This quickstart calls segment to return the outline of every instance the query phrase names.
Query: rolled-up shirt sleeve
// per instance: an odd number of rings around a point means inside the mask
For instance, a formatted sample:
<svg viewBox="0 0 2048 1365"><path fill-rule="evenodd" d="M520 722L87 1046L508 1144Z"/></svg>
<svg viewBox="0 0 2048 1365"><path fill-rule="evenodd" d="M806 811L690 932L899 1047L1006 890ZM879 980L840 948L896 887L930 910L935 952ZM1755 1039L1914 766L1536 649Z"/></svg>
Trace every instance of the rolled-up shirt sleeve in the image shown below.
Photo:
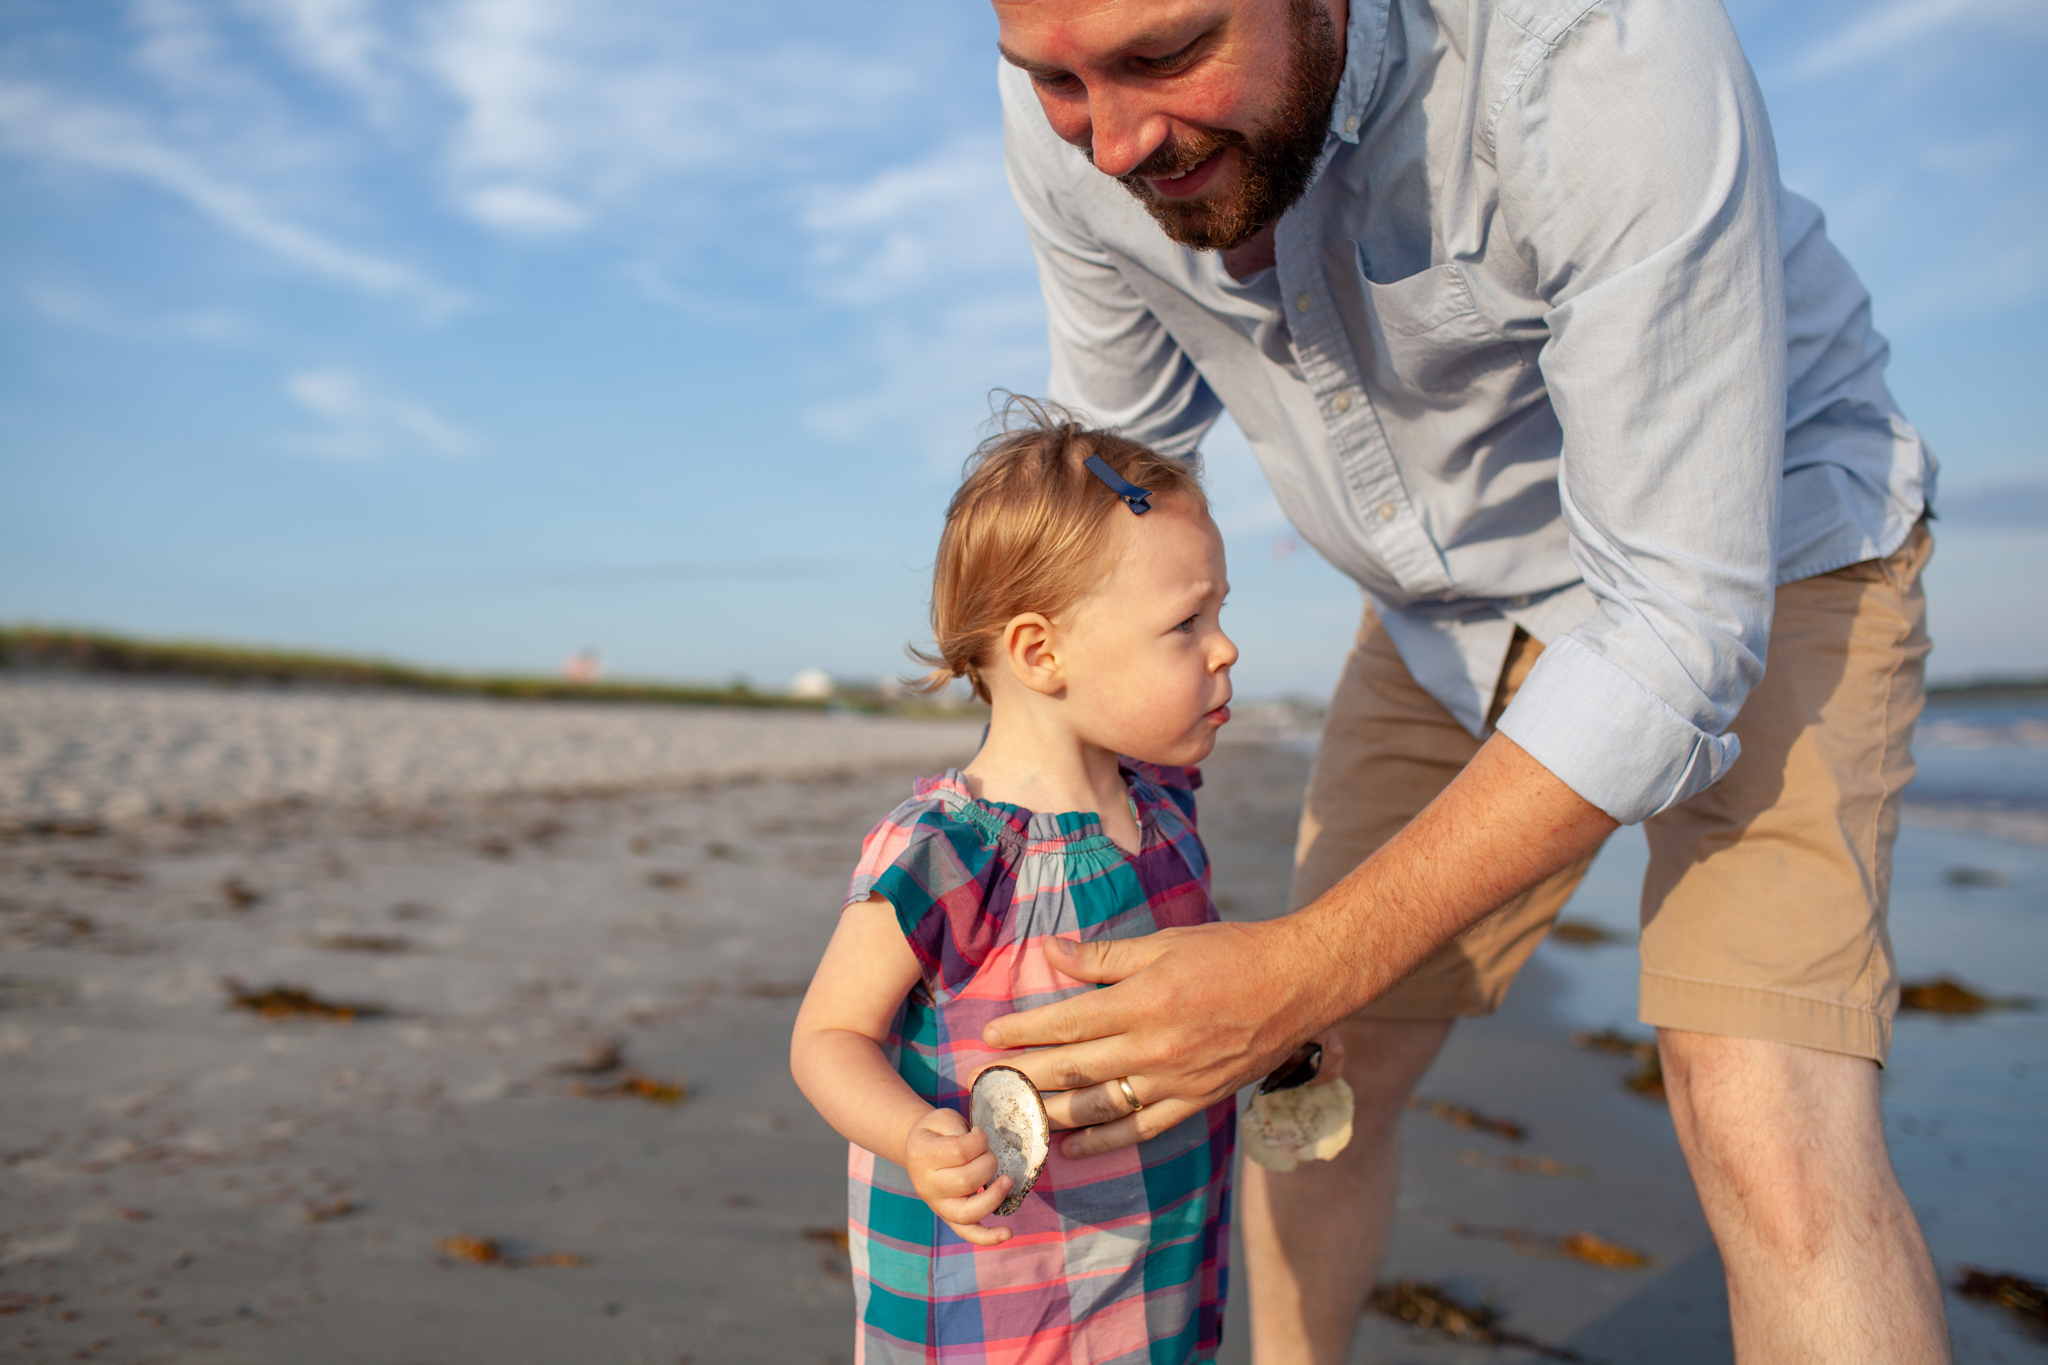
<svg viewBox="0 0 2048 1365"><path fill-rule="evenodd" d="M1191 454L1223 411L1221 403L1167 329L1120 274L1112 257L1081 227L1079 218L1060 198L1051 170L1074 151L1060 144L1016 72L1002 79L1006 170L1036 258L1047 313L1051 360L1048 397L1089 420L1171 454Z"/></svg>
<svg viewBox="0 0 2048 1365"><path fill-rule="evenodd" d="M1776 223L1778 174L1762 100L1726 18L1715 5L1596 4L1554 39L1501 109L1492 131L1505 223L1536 276L1551 332L1538 361L1564 436L1558 480L1571 554L1598 606L1590 618L1550 642L1497 727L1584 798L1626 824L1641 820L1713 783L1738 758L1739 741L1726 730L1763 672L1772 611L1785 413L1784 308Z"/></svg>

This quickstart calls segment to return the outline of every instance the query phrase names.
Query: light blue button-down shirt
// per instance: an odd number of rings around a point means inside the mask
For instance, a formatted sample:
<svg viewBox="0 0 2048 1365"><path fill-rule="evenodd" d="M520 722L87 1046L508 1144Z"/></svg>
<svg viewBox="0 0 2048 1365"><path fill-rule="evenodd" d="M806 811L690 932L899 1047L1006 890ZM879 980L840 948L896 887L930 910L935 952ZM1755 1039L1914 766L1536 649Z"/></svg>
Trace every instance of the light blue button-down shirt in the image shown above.
<svg viewBox="0 0 2048 1365"><path fill-rule="evenodd" d="M1164 236L1126 191L1053 134L1022 71L1001 75L1009 175L1038 257L1052 338L1052 398L1167 451L1191 452L1225 407L1245 433L1292 524L1368 594L1416 679L1479 735L1515 625L1547 646L1498 727L1586 799L1626 823L1642 819L1716 781L1739 753L1728 726L1763 671L1775 586L1892 552L1930 499L1936 464L1883 385L1886 343L1870 326L1868 297L1808 202L1782 189L1763 101L1725 14L1713 0L1352 0L1345 71L1317 179L1277 226L1277 267L1243 281Z"/></svg>

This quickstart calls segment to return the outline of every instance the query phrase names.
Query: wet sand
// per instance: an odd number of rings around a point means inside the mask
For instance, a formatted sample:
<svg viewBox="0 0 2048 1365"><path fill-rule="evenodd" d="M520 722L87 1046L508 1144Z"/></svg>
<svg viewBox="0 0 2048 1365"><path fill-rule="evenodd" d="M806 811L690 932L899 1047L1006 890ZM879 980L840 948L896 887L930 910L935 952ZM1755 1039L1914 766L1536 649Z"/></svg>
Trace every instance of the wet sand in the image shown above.
<svg viewBox="0 0 2048 1365"><path fill-rule="evenodd" d="M615 788L493 796L474 786L407 800L371 792L146 803L101 830L16 807L0 857L0 1356L50 1362L763 1362L851 1360L851 1290L833 1232L844 1224L844 1146L810 1111L787 1078L786 1035L862 835L920 772L964 756L973 728L917 732L908 751L833 751L822 717L771 717L764 750L808 753L811 776L750 777L671 766ZM1391 1276L1418 1276L1502 1309L1507 1329L1611 1362L1728 1360L1717 1267L1662 1107L1620 1085L1633 1062L1571 1046L1573 1029L1630 1023L1634 954L1625 946L1544 946L1498 1018L1460 1027L1421 1093L1525 1124L1519 1143L1412 1112ZM2044 1109L2040 1013L1903 1023L1888 1086L1894 1149L1946 1274L1965 1262L2041 1274L2048 1203L2033 1168ZM2004 992L2043 994L2048 851L1910 828L1900 853L1900 954ZM1210 762L1202 812L1225 914L1260 918L1280 906L1306 757L1298 746L1238 741ZM1526 1351L1462 1345L1369 1317L1352 1359L1383 1363L1533 1360ZM326 1000L382 1007L381 1017L270 1022L227 1006L224 980L307 986ZM1652 1257L1648 1269L1611 1270L1459 1232L1460 1224L1552 1237L1585 1230ZM2048 1359L1993 1309L1951 1301L1963 1361ZM1618 840L1568 914L1630 930L1635 913L1627 844ZM443 1242L491 1238L511 1264L473 1264ZM1952 887L1946 868L1988 867L2004 885ZM1241 1298L1224 1360L1244 1361ZM414 719L460 703L403 699Z"/></svg>

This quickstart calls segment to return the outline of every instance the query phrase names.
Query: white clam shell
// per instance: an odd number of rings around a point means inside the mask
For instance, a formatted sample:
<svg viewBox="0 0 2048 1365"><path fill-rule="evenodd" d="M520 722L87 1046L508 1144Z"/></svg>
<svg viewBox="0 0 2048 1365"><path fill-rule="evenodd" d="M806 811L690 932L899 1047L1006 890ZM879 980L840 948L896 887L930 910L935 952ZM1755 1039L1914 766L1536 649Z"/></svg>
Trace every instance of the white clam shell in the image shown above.
<svg viewBox="0 0 2048 1365"><path fill-rule="evenodd" d="M1037 1090L1021 1070L997 1064L981 1071L973 1083L971 1093L971 1125L987 1133L1001 1175L1009 1175L1013 1187L996 1211L999 1216L1013 1214L1020 1208L1043 1169L1050 1152L1050 1120Z"/></svg>
<svg viewBox="0 0 2048 1365"><path fill-rule="evenodd" d="M1291 1170L1302 1160L1331 1160L1347 1146L1352 1134L1354 1095L1347 1083L1340 1078L1325 1085L1299 1087L1256 1096L1244 1113L1239 1129L1240 1142L1248 1158L1277 1173Z"/></svg>

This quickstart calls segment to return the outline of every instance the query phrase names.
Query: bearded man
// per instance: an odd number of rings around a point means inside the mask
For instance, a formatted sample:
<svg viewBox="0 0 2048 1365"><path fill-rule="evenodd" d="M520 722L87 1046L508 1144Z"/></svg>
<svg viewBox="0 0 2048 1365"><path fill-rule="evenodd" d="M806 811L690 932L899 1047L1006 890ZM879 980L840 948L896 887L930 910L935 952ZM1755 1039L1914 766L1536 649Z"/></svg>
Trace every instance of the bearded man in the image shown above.
<svg viewBox="0 0 2048 1365"><path fill-rule="evenodd" d="M1491 1012L1611 830L1643 822L1652 854L1643 900L1641 1019L1656 1027L1674 1123L1727 1271L1738 1358L1751 1361L1946 1361L1939 1282L1886 1156L1877 1095L1898 989L1885 923L1889 864L1928 648L1920 588L1935 463L1886 390L1866 294L1809 203L1781 189L1765 108L1729 22L1715 0L998 0L1008 170L1037 254L1051 325L1053 398L1140 440L1189 454L1227 407L1302 537L1362 586L1369 606L1333 699L1304 804L1291 915L1053 951L1056 967L1110 988L991 1024L991 1044L1051 1049L1021 1060L1088 1153L1150 1137L1272 1068L1303 1040L1335 1026L1359 1105L1350 1149L1282 1176L1247 1166L1241 1204L1259 1365L1341 1361L1386 1247L1397 1177L1396 1116L1457 1018Z"/></svg>

